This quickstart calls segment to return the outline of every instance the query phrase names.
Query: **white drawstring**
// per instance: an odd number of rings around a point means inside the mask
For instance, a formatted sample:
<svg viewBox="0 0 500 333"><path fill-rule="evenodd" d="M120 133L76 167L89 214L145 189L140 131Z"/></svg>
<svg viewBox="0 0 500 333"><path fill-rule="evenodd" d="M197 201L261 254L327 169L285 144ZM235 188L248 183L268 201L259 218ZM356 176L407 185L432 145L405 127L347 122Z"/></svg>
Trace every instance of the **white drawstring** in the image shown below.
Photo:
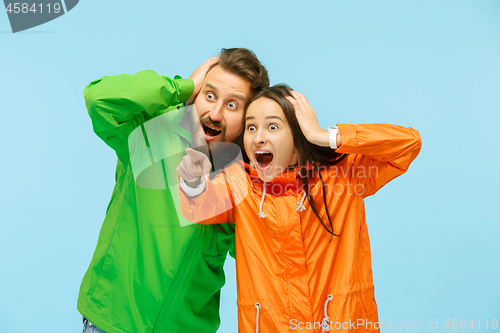
<svg viewBox="0 0 500 333"><path fill-rule="evenodd" d="M306 193L304 191L304 194L301 200L300 200L296 209L299 212L301 212L306 209L305 208L303 204L306 197Z"/></svg>
<svg viewBox="0 0 500 333"><path fill-rule="evenodd" d="M325 317L324 318L322 321L322 332L330 331L329 330L329 318L327 312L327 308L328 302L332 300L333 298L334 297L330 294L329 294L326 301L325 300L324 313Z"/></svg>
<svg viewBox="0 0 500 333"><path fill-rule="evenodd" d="M255 306L257 310L256 319L256 333L258 333L259 329L258 331L259 319L259 311L261 306L260 303L255 303Z"/></svg>
<svg viewBox="0 0 500 333"><path fill-rule="evenodd" d="M265 218L266 216L263 212L262 210L265 196L266 192L266 182L264 182L263 185L263 193L262 198L260 203L259 212L258 214L260 218Z"/></svg>
<svg viewBox="0 0 500 333"><path fill-rule="evenodd" d="M264 218L268 217L263 212L263 204L265 199L266 191L266 182L264 182L263 185L263 192L261 200L258 214L260 218ZM303 205L306 198L306 194L304 191L304 193L301 200L298 203L298 205L296 209L299 212L301 212L305 210L305 206Z"/></svg>

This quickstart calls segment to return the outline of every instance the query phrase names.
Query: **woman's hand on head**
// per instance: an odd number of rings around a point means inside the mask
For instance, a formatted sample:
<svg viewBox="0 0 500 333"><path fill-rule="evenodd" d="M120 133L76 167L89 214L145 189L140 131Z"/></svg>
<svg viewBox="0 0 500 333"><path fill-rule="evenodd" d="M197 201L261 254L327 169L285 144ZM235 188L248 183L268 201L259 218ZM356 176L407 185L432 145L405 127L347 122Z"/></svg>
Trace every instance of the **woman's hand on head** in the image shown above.
<svg viewBox="0 0 500 333"><path fill-rule="evenodd" d="M200 177L204 179L207 183L209 180L208 176L212 166L207 156L202 153L188 147L186 150L187 155L185 155L176 170L179 176L183 178L187 185L191 187L196 187L200 182Z"/></svg>
<svg viewBox="0 0 500 333"><path fill-rule="evenodd" d="M325 147L329 146L329 132L321 128L318 122L315 110L311 106L304 95L296 91L291 91L292 96L288 96L286 97L294 107L296 115L297 120L302 131L306 139L310 142L319 146Z"/></svg>

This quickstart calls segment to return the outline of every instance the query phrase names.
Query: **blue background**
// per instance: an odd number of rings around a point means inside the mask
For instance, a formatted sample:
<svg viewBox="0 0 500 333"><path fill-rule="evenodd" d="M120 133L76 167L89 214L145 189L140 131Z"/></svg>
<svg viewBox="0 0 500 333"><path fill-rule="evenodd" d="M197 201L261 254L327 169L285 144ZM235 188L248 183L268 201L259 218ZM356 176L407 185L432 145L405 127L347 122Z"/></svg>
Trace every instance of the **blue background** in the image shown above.
<svg viewBox="0 0 500 333"><path fill-rule="evenodd" d="M91 81L100 77L152 69L163 75L188 77L197 66L224 47L246 47L254 51L269 70L272 84L285 82L306 95L318 114L320 124L325 128L336 123L390 123L417 128L423 139L423 149L408 172L365 201L372 248L374 281L380 320L393 323L422 322L426 332L430 321L439 320L439 331L448 331L443 325L447 319L474 319L476 327L458 331L476 331L478 319L484 332L486 321L500 318L499 184L500 38L500 1L391 0L349 1L254 1L250 2L156 1L106 1L86 0L56 20L24 32L12 34L5 11L0 13L0 172L0 332L80 332L82 327L76 304L80 282L90 262L114 183L115 154L93 134L84 103L82 90ZM227 283L223 290L221 332L237 332L235 268L232 258L226 263Z"/></svg>

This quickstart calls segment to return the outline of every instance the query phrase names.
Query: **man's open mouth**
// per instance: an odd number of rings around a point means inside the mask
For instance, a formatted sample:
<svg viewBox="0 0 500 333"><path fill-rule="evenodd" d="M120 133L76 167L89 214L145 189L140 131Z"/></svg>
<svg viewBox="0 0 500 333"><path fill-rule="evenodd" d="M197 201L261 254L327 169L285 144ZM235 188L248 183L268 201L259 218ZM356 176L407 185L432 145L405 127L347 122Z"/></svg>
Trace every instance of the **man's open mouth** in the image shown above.
<svg viewBox="0 0 500 333"><path fill-rule="evenodd" d="M255 159L260 169L265 169L269 167L272 163L274 156L271 152L262 150L258 150L254 152Z"/></svg>
<svg viewBox="0 0 500 333"><path fill-rule="evenodd" d="M222 130L220 130L209 125L205 124L203 124L203 129L207 137L211 137L212 138L217 136L222 133Z"/></svg>

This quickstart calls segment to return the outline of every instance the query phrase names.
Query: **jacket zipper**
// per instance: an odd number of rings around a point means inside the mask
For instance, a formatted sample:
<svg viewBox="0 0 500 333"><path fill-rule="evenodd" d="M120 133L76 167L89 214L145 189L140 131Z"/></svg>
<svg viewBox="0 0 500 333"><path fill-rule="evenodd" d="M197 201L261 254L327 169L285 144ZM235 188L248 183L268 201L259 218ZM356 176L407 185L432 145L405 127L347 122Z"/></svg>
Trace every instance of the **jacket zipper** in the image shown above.
<svg viewBox="0 0 500 333"><path fill-rule="evenodd" d="M153 333L160 332L173 306L173 302L176 298L179 290L180 290L179 286L185 281L185 277L192 263L192 258L194 254L194 249L199 242L199 240L201 237L203 226L199 226L201 227L195 229L189 245L183 258L180 266L169 289L154 325L153 329Z"/></svg>
<svg viewBox="0 0 500 333"><path fill-rule="evenodd" d="M189 271L189 269L192 264L192 259L195 249L198 244L205 226L198 225L194 231L190 242L176 274L172 282L164 299L164 301L156 320L153 329L153 333L160 332L171 311L180 288L179 288L185 280L185 277ZM162 165L164 173L164 177L167 190L169 190L165 167L162 159Z"/></svg>
<svg viewBox="0 0 500 333"><path fill-rule="evenodd" d="M213 241L215 237L216 231L216 226L214 225L210 226L212 227L212 235L208 246L207 249L208 251L211 248Z"/></svg>

